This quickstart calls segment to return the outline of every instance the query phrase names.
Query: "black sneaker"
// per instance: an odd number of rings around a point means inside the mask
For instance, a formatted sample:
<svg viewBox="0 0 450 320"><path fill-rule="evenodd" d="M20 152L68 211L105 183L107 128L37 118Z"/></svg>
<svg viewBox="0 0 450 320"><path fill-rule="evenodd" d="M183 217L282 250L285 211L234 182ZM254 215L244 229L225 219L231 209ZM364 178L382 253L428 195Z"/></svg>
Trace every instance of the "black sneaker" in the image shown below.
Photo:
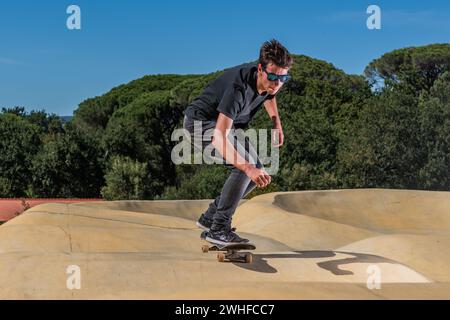
<svg viewBox="0 0 450 320"><path fill-rule="evenodd" d="M230 227L225 227L219 230L210 230L206 235L206 240L213 243L221 245L240 244L244 244L249 242L249 240L244 238L242 238L233 231L234 227L232 230Z"/></svg>
<svg viewBox="0 0 450 320"><path fill-rule="evenodd" d="M202 214L199 219L196 223L197 226L202 229L206 231L209 231L212 225L213 221L209 219L205 218L204 214Z"/></svg>
<svg viewBox="0 0 450 320"><path fill-rule="evenodd" d="M205 230L201 233L200 237L201 239L206 240L206 238L208 234L209 231ZM231 230L232 232L236 231L236 228L233 227Z"/></svg>

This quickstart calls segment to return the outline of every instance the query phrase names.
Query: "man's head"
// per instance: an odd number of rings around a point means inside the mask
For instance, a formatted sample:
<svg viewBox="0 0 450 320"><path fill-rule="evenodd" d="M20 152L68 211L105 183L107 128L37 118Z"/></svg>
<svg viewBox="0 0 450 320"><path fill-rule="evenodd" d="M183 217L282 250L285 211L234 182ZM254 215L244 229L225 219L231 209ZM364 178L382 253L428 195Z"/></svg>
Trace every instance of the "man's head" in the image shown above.
<svg viewBox="0 0 450 320"><path fill-rule="evenodd" d="M280 43L277 40L273 39L266 42L261 46L258 68L258 88L272 95L276 94L280 90L286 79L287 74L293 63L293 59L287 49Z"/></svg>

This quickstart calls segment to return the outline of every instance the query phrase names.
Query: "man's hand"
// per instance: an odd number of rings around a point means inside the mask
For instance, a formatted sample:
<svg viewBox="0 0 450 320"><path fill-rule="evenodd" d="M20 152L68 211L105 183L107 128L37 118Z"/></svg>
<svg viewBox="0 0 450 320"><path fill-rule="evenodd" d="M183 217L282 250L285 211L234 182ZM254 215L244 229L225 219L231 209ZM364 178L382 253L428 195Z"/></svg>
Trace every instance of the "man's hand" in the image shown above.
<svg viewBox="0 0 450 320"><path fill-rule="evenodd" d="M282 127L280 123L277 123L273 125L273 130L274 128L272 135L272 146L275 147L279 147L283 145L284 141L284 135Z"/></svg>
<svg viewBox="0 0 450 320"><path fill-rule="evenodd" d="M258 187L263 188L268 186L271 182L271 178L269 174L263 169L259 169L252 165L247 165L249 166L246 166L244 171L247 176L254 182L256 183Z"/></svg>

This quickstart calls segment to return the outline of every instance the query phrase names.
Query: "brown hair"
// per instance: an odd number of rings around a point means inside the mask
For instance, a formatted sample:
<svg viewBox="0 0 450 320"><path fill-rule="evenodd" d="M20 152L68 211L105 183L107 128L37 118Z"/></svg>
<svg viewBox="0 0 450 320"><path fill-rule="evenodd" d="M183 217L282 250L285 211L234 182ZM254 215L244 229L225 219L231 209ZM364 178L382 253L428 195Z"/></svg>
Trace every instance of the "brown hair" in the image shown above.
<svg viewBox="0 0 450 320"><path fill-rule="evenodd" d="M265 42L261 47L260 52L259 63L264 67L268 65L271 62L277 66L283 68L290 68L293 63L293 59L289 52L281 43L274 39Z"/></svg>

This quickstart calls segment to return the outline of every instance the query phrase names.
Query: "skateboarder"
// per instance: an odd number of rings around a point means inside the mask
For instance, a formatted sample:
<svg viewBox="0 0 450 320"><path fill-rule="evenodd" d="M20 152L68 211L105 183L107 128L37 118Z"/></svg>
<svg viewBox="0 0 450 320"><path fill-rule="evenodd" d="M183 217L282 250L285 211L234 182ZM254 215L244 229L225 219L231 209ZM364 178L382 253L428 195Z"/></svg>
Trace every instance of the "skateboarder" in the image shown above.
<svg viewBox="0 0 450 320"><path fill-rule="evenodd" d="M278 129L278 138L279 144L273 146L281 146L284 140L281 122L277 109L276 95L286 81L290 78L288 72L292 65L293 59L287 49L275 39L264 43L261 48L258 63L248 63L228 69L216 79L209 84L200 95L186 109L184 113L184 127L190 134L191 143L199 150L203 150L207 145L212 144L215 149L216 155L227 161L226 166L230 168L231 172L224 185L220 194L209 206L208 210L200 216L197 225L207 231L205 240L222 245L250 242L235 233L235 229L231 227L231 220L239 202L243 198L256 187L265 187L271 182L271 178L262 165L255 150L246 136L243 141L232 129L247 129L250 121L263 104L272 121L273 129ZM194 132L195 122L201 123L201 137L195 139ZM207 130L214 133L205 136ZM195 141L201 141L201 145L197 145Z"/></svg>

